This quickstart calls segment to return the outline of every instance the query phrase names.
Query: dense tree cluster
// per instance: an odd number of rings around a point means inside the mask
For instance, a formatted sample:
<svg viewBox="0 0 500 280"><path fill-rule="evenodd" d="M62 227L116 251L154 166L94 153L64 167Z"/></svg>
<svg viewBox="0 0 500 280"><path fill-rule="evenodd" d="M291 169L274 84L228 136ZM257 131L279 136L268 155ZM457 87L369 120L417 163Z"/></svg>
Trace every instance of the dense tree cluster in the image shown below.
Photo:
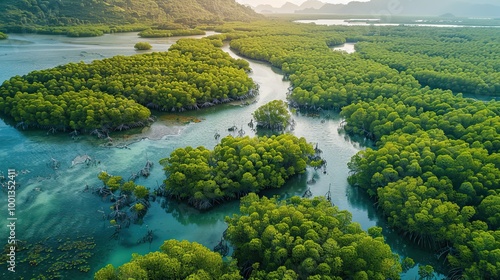
<svg viewBox="0 0 500 280"><path fill-rule="evenodd" d="M463 28L458 30L454 28L443 28L436 32L436 28L408 28L398 27L381 32L380 37L371 42L362 42L356 45L356 49L366 58L371 59L412 75L424 86L434 88L449 89L456 93L460 92L471 94L500 96L500 59L497 55L500 51L500 41L497 30L493 28ZM390 35L392 39L388 40L386 35Z"/></svg>
<svg viewBox="0 0 500 280"><path fill-rule="evenodd" d="M317 197L311 200L294 197L286 201L279 202L275 199L260 198L253 193L241 199L241 215L225 218L228 225L227 238L235 248L234 256L243 272L251 279L399 279L402 268L397 255L393 254L381 235L381 228L372 228L368 230L369 234L361 229L360 225L351 221L351 214L346 211L341 211L322 197Z"/></svg>
<svg viewBox="0 0 500 280"><path fill-rule="evenodd" d="M350 33L343 27L329 27L343 35L347 41L357 37L360 53L349 55L330 51L320 26L317 31L303 32L311 27L298 27L291 23L288 28L271 32L259 26L230 26L227 37L237 34L230 45L246 56L264 60L282 68L293 85L289 98L292 104L312 109L325 108L341 109L346 122L344 129L350 133L363 135L376 141L376 148L363 151L353 157L349 165L351 172L349 183L367 190L387 217L390 224L420 245L432 247L448 260L450 267L449 276L454 277L460 276L477 279L494 279L499 277L498 249L500 238L499 222L495 204L498 200L498 187L500 183L500 102L486 102L465 98L459 92L490 95L497 94L498 61L495 29L422 29L407 27L380 27L376 30L366 29L362 33L356 28ZM422 73L440 75L429 80L422 79ZM426 274L428 270L424 267L421 274Z"/></svg>
<svg viewBox="0 0 500 280"><path fill-rule="evenodd" d="M299 52L310 53L313 58L312 53L318 54L328 52L330 46L338 45L346 42L346 38L340 35L329 32L329 30L322 27L308 26L297 24L284 24L280 22L258 22L251 25L244 25L233 23L229 23L215 30L228 33L224 35L226 40L231 40L230 44L231 48L245 56L255 59L269 62L274 66L282 68L287 73L289 73L288 65L291 59L290 55L296 56Z"/></svg>
<svg viewBox="0 0 500 280"><path fill-rule="evenodd" d="M0 40L5 39L9 38L8 37L8 35L4 33L0 32Z"/></svg>
<svg viewBox="0 0 500 280"><path fill-rule="evenodd" d="M83 27L85 26L80 27L72 27L67 30L66 35L69 37L95 37L104 35L105 31L101 29L97 28L93 28L88 26Z"/></svg>
<svg viewBox="0 0 500 280"><path fill-rule="evenodd" d="M430 228L425 228L418 226L408 231L420 234L429 234L438 241L447 239L442 233L447 227L460 222L467 222L475 213L482 200L490 195L494 195L500 181L500 171L498 167L498 154L491 155L481 146L471 147L460 140L450 140L438 129L424 131L420 130L414 134L400 133L383 137L379 150L367 149L353 158L350 164L351 170L355 172L350 178L351 182L369 190L370 195L378 194L380 204L385 211L397 213L398 219L404 219L405 223L400 220L394 223L406 229L407 219L414 216L393 207L406 207L406 210L411 211L409 207L400 201L400 196L404 193L404 199L409 200L412 192L419 193L419 201L430 199L437 199L439 206L443 202L454 204L455 211L466 210L463 219L457 220L437 219L433 220L440 223ZM483 216L486 223L489 217ZM396 218L391 215L390 221Z"/></svg>
<svg viewBox="0 0 500 280"><path fill-rule="evenodd" d="M147 29L147 30L140 31L139 36L145 38L159 38L163 37L180 36L201 35L206 35L205 31L197 29L181 29L167 30Z"/></svg>
<svg viewBox="0 0 500 280"><path fill-rule="evenodd" d="M139 42L134 45L134 46L135 49L140 50L150 50L152 47L150 43L148 42Z"/></svg>
<svg viewBox="0 0 500 280"><path fill-rule="evenodd" d="M311 200L293 197L286 201L278 202L276 198L259 198L256 194L252 193L241 199L241 214L225 218L229 226L224 236L235 246L234 261L224 261L220 255L195 242L171 240L165 241L158 252L149 253L143 256L134 253L131 261L117 268L110 264L98 271L94 276L95 280L134 279L228 279L315 279L400 279L402 267L398 256L392 253L381 234L381 227L370 228L367 233L361 229L360 225L351 221L351 214L346 211L341 211L325 199L320 197ZM413 267L414 261L406 258L403 262L405 268Z"/></svg>
<svg viewBox="0 0 500 280"><path fill-rule="evenodd" d="M16 76L4 82L0 88L0 114L13 118L15 122L28 126L62 129L66 128L87 130L105 127L116 129L122 129L144 124L150 115L149 108L166 111L180 111L208 106L237 99L243 99L255 95L253 82L246 73L249 69L248 61L232 59L228 54L214 46L215 40L182 39L167 52L129 56L118 56L108 59L94 61L90 64L80 63L72 63L45 70L34 71L24 76Z"/></svg>
<svg viewBox="0 0 500 280"><path fill-rule="evenodd" d="M267 35L267 31L263 34L249 32L249 36L231 40L231 47L246 56L256 59L265 60L282 69L291 82L293 89L288 97L292 105L310 109L339 109L356 101L375 98L380 95L389 96L398 92L403 87L411 89L419 87L418 82L412 77L408 75L399 75L398 71L370 60L363 59L355 55L347 56L343 53L331 51L329 46L344 43L347 39L325 32L320 29L315 32L308 27L303 30L297 28L294 32L305 32L301 35ZM295 26L290 26L284 33L293 32ZM358 36L357 31L350 34L345 34L353 37Z"/></svg>
<svg viewBox="0 0 500 280"><path fill-rule="evenodd" d="M23 92L16 90L16 94L12 96L4 94L3 100L0 100L0 109L2 114L13 118L18 123L17 127L34 127L44 129L51 129L64 130L68 128L79 130L81 129L88 130L104 128L104 127L111 128L144 126L151 114L149 110L135 101L101 92L85 89L78 91L72 89L62 92L58 95L44 94L36 90L32 92ZM13 78L9 81L22 85L22 81ZM3 86L10 84L6 80ZM67 85L72 86L69 82Z"/></svg>
<svg viewBox="0 0 500 280"><path fill-rule="evenodd" d="M257 123L257 126L272 129L280 130L284 130L291 122L291 116L289 112L287 107L287 103L281 100L275 100L261 106L254 112L252 114Z"/></svg>
<svg viewBox="0 0 500 280"><path fill-rule="evenodd" d="M393 131L414 132L421 129L426 130L438 128L444 132L450 139L460 139L471 145L484 147L490 153L498 153L500 149L500 137L498 128L500 124L500 102L484 102L455 96L450 92L444 92L437 90L431 90L427 88L417 89L410 92L403 92L399 95L388 98L379 97L368 102L362 101L343 108L342 115L348 117L350 122L344 128L349 132L368 135L377 140Z"/></svg>
<svg viewBox="0 0 500 280"><path fill-rule="evenodd" d="M94 279L99 280L144 279L210 279L233 280L242 279L234 262L224 262L220 254L211 251L207 248L195 242L168 240L160 247L160 251L149 253L143 256L136 254L132 254L132 260L116 268L110 264L96 272Z"/></svg>
<svg viewBox="0 0 500 280"><path fill-rule="evenodd" d="M360 153L351 160L349 167L353 173L349 179L351 184L366 188L370 194L376 197L380 207L388 217L389 223L418 242L436 248L440 248L447 254L451 265L457 269L451 272L458 274L464 273L474 278L498 278L498 262L485 256L494 252L499 243L499 231L496 215L491 209L491 202L495 201L500 183L500 165L498 119L498 113L487 108L498 107L497 103L469 102L467 109L460 108L461 103L438 103L434 110L426 112L422 109L406 105L402 102L397 105L391 100L385 102L380 98L372 102L348 106L344 112L347 116L348 126L358 125L363 122L377 134L382 135L377 145L377 150L368 149ZM492 242L487 242L480 252L474 247L479 238L487 238ZM425 96L409 99L417 103L427 100ZM470 122L470 125L462 126L462 122ZM452 100L457 99L450 94L448 98ZM392 105L392 110L385 111ZM348 111L357 107L356 111Z"/></svg>
<svg viewBox="0 0 500 280"><path fill-rule="evenodd" d="M93 37L111 33L122 32L139 32L149 28L149 26L141 23L137 23L135 24L112 25L94 24L90 24L71 26L37 26L18 24L13 24L6 26L0 28L6 32L17 33L35 33L42 34L65 35L72 37Z"/></svg>
<svg viewBox="0 0 500 280"><path fill-rule="evenodd" d="M267 188L279 188L293 175L303 173L308 165L316 166L321 164L321 159L315 158L314 148L303 138L298 138L289 134L257 138L243 137L235 138L228 136L222 139L220 143L211 151L203 147L194 148L190 147L176 149L168 157L160 161L166 172L167 177L165 181L167 194L178 199L186 200L197 208L204 209L212 207L214 203L227 199L234 199L251 192L258 192Z"/></svg>

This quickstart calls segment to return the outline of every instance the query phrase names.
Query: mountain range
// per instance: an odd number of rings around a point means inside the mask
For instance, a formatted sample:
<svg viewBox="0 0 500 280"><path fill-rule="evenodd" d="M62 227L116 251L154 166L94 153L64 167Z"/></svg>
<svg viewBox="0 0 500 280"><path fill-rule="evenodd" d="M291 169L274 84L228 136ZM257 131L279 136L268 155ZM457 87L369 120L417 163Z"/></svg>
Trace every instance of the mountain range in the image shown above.
<svg viewBox="0 0 500 280"><path fill-rule="evenodd" d="M326 3L316 0L309 0L299 6L288 2L281 7L275 8L269 5L261 5L254 7L254 10L260 13L296 13L319 14L358 15L385 15L389 14L397 16L437 16L445 14L451 14L455 16L466 17L481 17L496 18L500 17L500 1L496 0L417 0L372 0L368 2L362 2L354 1L347 4L332 4Z"/></svg>
<svg viewBox="0 0 500 280"><path fill-rule="evenodd" d="M8 25L12 24L17 25L21 24L30 25L69 25L87 23L96 24L100 23L107 24L121 24L141 22L149 23L154 22L179 21L203 22L241 20L246 21L262 17L250 8L237 3L233 0L0 0L0 24Z"/></svg>
<svg viewBox="0 0 500 280"><path fill-rule="evenodd" d="M323 5L324 7L325 3L318 0L309 0L300 5L292 4L294 3L286 2L285 4L278 8L274 7L273 6L268 4L264 5L259 5L253 8L256 12L265 14L268 13L294 13L298 11L302 11L308 9L320 9Z"/></svg>

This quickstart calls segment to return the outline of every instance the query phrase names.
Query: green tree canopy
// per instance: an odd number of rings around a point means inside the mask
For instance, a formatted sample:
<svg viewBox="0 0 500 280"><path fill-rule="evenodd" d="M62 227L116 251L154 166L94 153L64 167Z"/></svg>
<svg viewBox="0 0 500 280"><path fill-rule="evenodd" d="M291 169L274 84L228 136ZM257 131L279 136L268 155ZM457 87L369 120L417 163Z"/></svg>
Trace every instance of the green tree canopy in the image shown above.
<svg viewBox="0 0 500 280"><path fill-rule="evenodd" d="M390 248L379 234L372 236L361 229L360 225L351 221L351 214L346 211L341 211L323 198L304 199L293 197L286 201L278 201L274 198L260 198L255 194L251 194L241 199L240 214L225 218L228 225L227 238L235 247L234 255L242 271L251 271L250 279L358 279L361 275L365 275L366 279L399 279L402 270L399 257L391 252ZM381 229L371 231L376 233Z"/></svg>
<svg viewBox="0 0 500 280"><path fill-rule="evenodd" d="M303 138L299 138L290 134L284 134L279 136L263 137L237 137L227 136L211 151L203 147L191 148L193 147L180 148L173 151L168 158L164 158L160 162L164 167L167 177L165 181L166 189L169 196L179 199L186 200L197 208L210 208L215 203L221 202L226 199L234 199L251 192L259 192L267 188L280 188L290 176L304 172L308 164L315 165L316 161L314 147Z"/></svg>
<svg viewBox="0 0 500 280"><path fill-rule="evenodd" d="M146 125L151 114L148 108L166 111L182 111L210 106L235 99L244 99L256 94L254 82L247 76L248 64L232 58L225 52L215 46L212 40L183 39L172 45L168 52L154 53L130 56L118 56L102 60L96 60L91 63L72 63L45 70L34 71L24 76L16 76L4 82L0 87L0 115L11 118L22 127L36 127L46 129L52 128L62 130L66 129L91 130L104 128L108 130L120 130Z"/></svg>
<svg viewBox="0 0 500 280"><path fill-rule="evenodd" d="M134 47L137 50L148 50L152 49L152 47L150 43L148 42L139 42L135 44Z"/></svg>
<svg viewBox="0 0 500 280"><path fill-rule="evenodd" d="M132 260L116 268L110 264L95 273L94 279L100 280L155 279L159 280L168 279L214 279L233 280L242 279L234 262L224 262L219 254L211 251L207 248L195 242L168 240L160 247L160 251L149 253L143 256L136 254L132 254Z"/></svg>
<svg viewBox="0 0 500 280"><path fill-rule="evenodd" d="M229 23L217 30L225 32L224 37L241 55L268 62L282 69L292 84L287 98L292 106L316 110L323 109L341 110L341 116L346 119L343 128L347 133L361 135L375 141L375 148L363 150L354 156L349 164L350 173L349 182L354 186L363 188L376 199L391 225L399 229L418 244L435 249L449 261L452 278L461 276L473 279L496 279L500 264L494 260L492 251L498 236L498 216L494 210L500 182L500 102L494 101L485 102L464 97L463 93L479 95L498 95L500 87L498 71L499 60L497 31L489 28L438 29L434 28L382 27L376 31L363 27L315 26L276 22L272 27L263 23L248 25ZM329 46L343 41L357 42L355 54L330 51ZM486 242L482 252L476 248ZM356 277L369 278L363 272ZM424 266L422 272L430 271ZM285 268L280 275L285 275Z"/></svg>
<svg viewBox="0 0 500 280"><path fill-rule="evenodd" d="M291 120L291 116L288 110L286 102L279 100L275 100L261 106L252 114L256 121L258 126L266 128L279 130L283 130L290 124Z"/></svg>

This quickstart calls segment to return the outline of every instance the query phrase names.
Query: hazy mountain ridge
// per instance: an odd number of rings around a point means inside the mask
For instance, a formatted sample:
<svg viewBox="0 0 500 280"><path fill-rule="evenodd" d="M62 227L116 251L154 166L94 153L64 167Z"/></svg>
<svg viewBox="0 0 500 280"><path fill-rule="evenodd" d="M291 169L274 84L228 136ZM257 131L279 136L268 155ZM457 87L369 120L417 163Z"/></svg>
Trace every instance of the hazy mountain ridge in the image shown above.
<svg viewBox="0 0 500 280"><path fill-rule="evenodd" d="M493 4L487 0L483 1L461 0L463 1L443 0L439 1L429 0L422 0L418 1L408 0L401 0L398 5L392 5L390 0L373 0L369 2L352 2L346 5L338 4L326 4L321 9L315 10L310 10L307 12L346 14L368 14L372 15L382 14L405 15L413 15L411 16L422 15L436 16L447 13L450 13L456 16L481 17L500 17L500 3Z"/></svg>
<svg viewBox="0 0 500 280"><path fill-rule="evenodd" d="M256 12L263 13L294 13L298 11L302 11L308 9L318 9L325 5L325 3L318 0L309 0L300 5L300 6L289 2L285 3L285 4L278 8L276 8L270 5L259 5L253 8Z"/></svg>
<svg viewBox="0 0 500 280"><path fill-rule="evenodd" d="M324 3L317 0L310 0L299 6L290 3L286 4L279 8L275 8L269 5L261 5L254 8L257 12L268 13L309 13L328 14L351 15L385 15L390 14L395 15L423 15L436 16L444 14L452 14L456 16L473 17L500 17L500 2L497 0L442 0L438 1L432 0L422 0L418 1L412 0L401 0L397 2L393 2L393 0L372 0L368 2L362 2L354 1L347 4L334 4ZM292 9L292 5L297 8Z"/></svg>
<svg viewBox="0 0 500 280"><path fill-rule="evenodd" d="M121 24L138 22L160 22L176 20L205 21L232 20L251 20L261 17L250 8L237 3L233 0L93 0L89 1L75 0L1 0L0 5L0 23L7 25L11 24L68 25L87 23Z"/></svg>

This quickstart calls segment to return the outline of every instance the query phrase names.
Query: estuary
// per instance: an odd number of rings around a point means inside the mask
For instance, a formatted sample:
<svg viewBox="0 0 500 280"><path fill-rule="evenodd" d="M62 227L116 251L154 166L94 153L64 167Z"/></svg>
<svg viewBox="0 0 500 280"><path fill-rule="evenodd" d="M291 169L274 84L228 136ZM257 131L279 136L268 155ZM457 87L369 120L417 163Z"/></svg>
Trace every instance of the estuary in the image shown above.
<svg viewBox="0 0 500 280"><path fill-rule="evenodd" d="M139 178L136 183L154 189L163 183L164 173L158 161L168 156L175 148L187 146L204 146L211 149L218 143L213 134L237 136L237 132L228 131L228 127L237 126L250 136L256 135L247 125L254 110L271 100L280 99L285 100L290 83L284 80L281 71L261 62L249 60L252 71L249 76L260 86L260 93L254 103L237 102L195 111L171 114L155 113L159 119L149 127L111 134L113 143L87 135L71 136L67 133L49 133L45 131L18 130L11 124L0 121L0 170L5 177L11 169L16 171L16 218L15 237L27 249L18 253L15 277L31 278L40 275L58 275L66 279L87 279L97 270L109 263L118 266L130 260L132 253L144 254L158 249L165 239L196 241L212 249L219 241L226 226L223 218L239 212L238 200L228 203L206 212L200 212L183 203L161 199L153 203L142 223L121 231L117 238L112 238L114 230L103 216L110 212L110 203L102 201L87 189L99 185L98 174L103 171L126 178L141 169L147 161L152 161L154 165L148 178ZM323 196L330 190L333 204L352 213L354 221L360 223L365 230L373 226L380 226L388 243L396 254L413 258L419 264L430 264L438 268L433 253L421 250L388 228L368 197L347 183L347 164L352 156L372 143L363 139L354 139L342 133L342 120L335 111L316 113L295 113L293 117L296 124L292 133L318 145L328 163L326 171L309 169L306 174L293 178L283 189L266 192L265 195L278 195L282 197L300 196L308 189L316 196ZM8 40L0 41L0 81L35 70L48 68L71 62L90 61L118 55L132 55L138 53L133 47L135 43L144 40L135 33L120 33L91 38L71 38L53 35L11 34ZM166 51L179 37L162 39L147 39L153 47L152 51ZM0 213L8 213L8 196L3 194ZM403 275L403 279L417 278L418 267ZM150 231L154 234L151 242L137 242ZM0 278L13 277L4 263ZM0 235L7 242L10 228L3 226ZM235 57L239 57L226 45L222 48ZM82 158L92 158L92 164L80 163ZM76 251L78 256L67 254Z"/></svg>

